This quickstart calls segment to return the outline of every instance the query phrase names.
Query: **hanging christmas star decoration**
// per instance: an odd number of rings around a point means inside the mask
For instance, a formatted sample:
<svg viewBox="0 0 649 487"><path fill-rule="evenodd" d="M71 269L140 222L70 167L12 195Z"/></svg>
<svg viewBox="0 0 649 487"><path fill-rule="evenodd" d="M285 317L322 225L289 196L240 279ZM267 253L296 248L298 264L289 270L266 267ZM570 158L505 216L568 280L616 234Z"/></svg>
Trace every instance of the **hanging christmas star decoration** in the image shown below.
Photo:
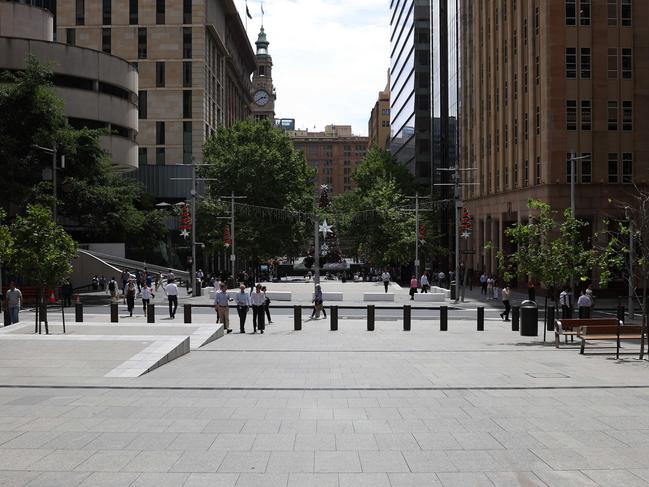
<svg viewBox="0 0 649 487"><path fill-rule="evenodd" d="M328 191L328 189L329 189L327 184L324 184L320 186L321 191Z"/></svg>
<svg viewBox="0 0 649 487"><path fill-rule="evenodd" d="M468 230L464 230L461 235L461 237L465 239L469 239L471 235L471 232Z"/></svg>
<svg viewBox="0 0 649 487"><path fill-rule="evenodd" d="M180 236L186 239L189 237L189 233L187 229L183 229L180 233Z"/></svg>
<svg viewBox="0 0 649 487"><path fill-rule="evenodd" d="M188 238L190 234L189 232L192 228L192 221L188 206L186 204L181 207L180 227L179 227L181 231L180 234L184 239Z"/></svg>
<svg viewBox="0 0 649 487"><path fill-rule="evenodd" d="M327 238L327 234L332 233L333 226L328 224L326 220L324 220L323 225L322 223L319 227L319 231L323 234L323 238Z"/></svg>

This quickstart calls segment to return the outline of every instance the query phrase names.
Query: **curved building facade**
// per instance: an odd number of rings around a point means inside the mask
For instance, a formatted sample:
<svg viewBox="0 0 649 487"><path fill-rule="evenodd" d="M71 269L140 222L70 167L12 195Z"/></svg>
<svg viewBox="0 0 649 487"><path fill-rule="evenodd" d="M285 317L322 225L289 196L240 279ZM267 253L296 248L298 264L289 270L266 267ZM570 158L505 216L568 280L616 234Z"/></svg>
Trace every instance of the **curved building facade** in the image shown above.
<svg viewBox="0 0 649 487"><path fill-rule="evenodd" d="M0 16L4 23L13 14L20 14L14 25L22 18L36 20L34 27L14 28L14 34L27 37L13 37L0 36L0 68L15 71L25 69L29 54L51 66L54 76L53 80L56 93L63 99L65 114L70 125L76 128L107 129L111 134L101 138L102 147L110 154L113 165L123 170L134 170L138 164L138 147L136 141L138 129L138 73L136 67L122 59L99 51L52 42L46 37L42 39L37 37L45 30L37 27L52 20L52 16L48 11L35 7L0 1Z"/></svg>

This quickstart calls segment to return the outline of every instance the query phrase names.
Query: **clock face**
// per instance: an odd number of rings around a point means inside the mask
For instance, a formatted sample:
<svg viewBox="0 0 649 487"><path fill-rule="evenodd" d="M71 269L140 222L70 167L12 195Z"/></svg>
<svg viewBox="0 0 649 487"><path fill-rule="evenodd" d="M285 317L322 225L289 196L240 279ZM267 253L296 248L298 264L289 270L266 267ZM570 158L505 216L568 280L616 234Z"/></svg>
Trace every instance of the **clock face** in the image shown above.
<svg viewBox="0 0 649 487"><path fill-rule="evenodd" d="M269 94L266 91L262 90L258 90L254 95L254 99L255 103L259 106L265 106L270 100Z"/></svg>

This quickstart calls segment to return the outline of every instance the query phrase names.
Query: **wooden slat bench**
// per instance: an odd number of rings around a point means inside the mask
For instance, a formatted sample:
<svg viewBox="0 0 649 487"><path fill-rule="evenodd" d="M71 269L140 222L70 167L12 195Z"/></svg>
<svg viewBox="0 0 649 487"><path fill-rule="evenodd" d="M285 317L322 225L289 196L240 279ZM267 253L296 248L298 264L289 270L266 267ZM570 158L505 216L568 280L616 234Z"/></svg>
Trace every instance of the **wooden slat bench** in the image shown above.
<svg viewBox="0 0 649 487"><path fill-rule="evenodd" d="M616 341L616 357L619 358L621 340L641 340L642 336L641 325L622 325L620 321L616 326L601 325L589 326L583 326L579 328L578 336L581 340L580 354L584 354L585 345L587 341L603 340Z"/></svg>
<svg viewBox="0 0 649 487"><path fill-rule="evenodd" d="M555 344L556 348L560 348L560 337L562 334L565 338L565 343L568 344L568 336L570 336L572 341L574 341L574 337L578 335L580 326L616 326L620 323L617 318L576 318L574 319L559 319L555 320Z"/></svg>

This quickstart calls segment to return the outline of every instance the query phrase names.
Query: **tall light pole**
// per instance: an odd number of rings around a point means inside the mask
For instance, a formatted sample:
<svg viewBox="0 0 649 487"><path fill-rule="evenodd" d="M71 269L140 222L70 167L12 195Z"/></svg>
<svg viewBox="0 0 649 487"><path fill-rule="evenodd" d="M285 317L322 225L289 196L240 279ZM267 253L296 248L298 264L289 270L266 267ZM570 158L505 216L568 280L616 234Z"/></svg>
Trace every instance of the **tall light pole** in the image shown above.
<svg viewBox="0 0 649 487"><path fill-rule="evenodd" d="M57 220L57 154L57 150L56 146L53 148L48 148L33 144L32 147L39 150L52 155L52 174L53 196L53 220L56 224ZM65 156L61 156L61 168L63 169L65 166Z"/></svg>
<svg viewBox="0 0 649 487"><path fill-rule="evenodd" d="M576 190L575 186L576 182L576 160L590 159L590 155L581 156L577 156L575 152L573 151L570 158L570 187L571 209L571 214L573 218L576 218L576 209L575 196ZM575 296L575 288L574 275L571 274L571 291L573 300L572 307L576 301Z"/></svg>
<svg viewBox="0 0 649 487"><path fill-rule="evenodd" d="M630 208L625 206L625 216L628 221L629 229L629 266L628 273L629 271L628 288L628 302L629 318L634 319L634 297L635 293L633 265L634 255L634 239L632 215L630 213Z"/></svg>

